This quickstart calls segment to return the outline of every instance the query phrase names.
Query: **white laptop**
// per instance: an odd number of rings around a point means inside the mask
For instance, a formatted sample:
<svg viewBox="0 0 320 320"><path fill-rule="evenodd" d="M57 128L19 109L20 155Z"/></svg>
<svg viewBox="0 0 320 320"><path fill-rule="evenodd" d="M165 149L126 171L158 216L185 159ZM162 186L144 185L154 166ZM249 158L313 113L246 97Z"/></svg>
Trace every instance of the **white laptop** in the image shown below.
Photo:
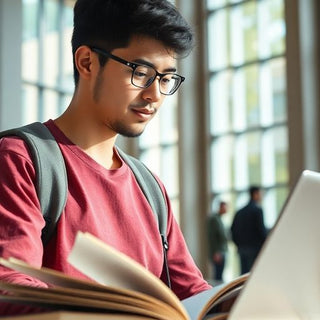
<svg viewBox="0 0 320 320"><path fill-rule="evenodd" d="M320 173L309 171L304 171L289 198L273 230L268 238L255 263L248 281L233 307L227 320L260 320L264 319L280 320L287 319L293 320L297 319L320 320Z"/></svg>

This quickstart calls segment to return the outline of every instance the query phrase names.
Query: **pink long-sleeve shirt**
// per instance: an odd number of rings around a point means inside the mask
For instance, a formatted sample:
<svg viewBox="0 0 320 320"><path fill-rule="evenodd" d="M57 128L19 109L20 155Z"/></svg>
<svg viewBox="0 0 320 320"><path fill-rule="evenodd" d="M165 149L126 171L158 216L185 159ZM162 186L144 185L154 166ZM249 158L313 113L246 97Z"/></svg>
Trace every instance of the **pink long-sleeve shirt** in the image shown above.
<svg viewBox="0 0 320 320"><path fill-rule="evenodd" d="M7 137L0 140L0 257L15 257L37 266L43 266L62 271L70 276L85 277L67 262L67 258L73 245L77 231L89 232L134 259L158 277L164 279L162 245L156 220L146 198L140 189L130 168L123 162L120 168L112 170L105 169L74 144L56 127L53 121L49 120L46 124L57 141L64 157L68 176L68 193L66 205L56 227L56 232L44 250L41 241L41 233L44 223L35 187L36 176L32 161L26 145L21 139L13 137ZM197 293L210 288L195 264L188 250L180 229L173 215L167 195L162 184L163 190L166 196L169 209L167 235L169 243L168 258L172 288L179 298L183 299ZM16 283L42 286L43 284L32 278L0 266L0 280ZM0 315L11 312L5 305L0 303ZM21 308L14 306L15 313L28 312Z"/></svg>

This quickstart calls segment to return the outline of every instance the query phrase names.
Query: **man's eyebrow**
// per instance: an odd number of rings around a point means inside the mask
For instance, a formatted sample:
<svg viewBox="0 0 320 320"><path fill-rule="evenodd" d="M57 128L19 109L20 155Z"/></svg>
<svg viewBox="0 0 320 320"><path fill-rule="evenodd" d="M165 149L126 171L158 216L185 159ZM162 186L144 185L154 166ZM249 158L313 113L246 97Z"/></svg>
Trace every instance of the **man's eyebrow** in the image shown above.
<svg viewBox="0 0 320 320"><path fill-rule="evenodd" d="M144 65L149 66L155 69L156 69L155 65L151 63L150 62L143 59L136 59L131 62L133 62ZM175 72L178 70L174 67L170 67L172 68L168 68L163 71L165 72Z"/></svg>

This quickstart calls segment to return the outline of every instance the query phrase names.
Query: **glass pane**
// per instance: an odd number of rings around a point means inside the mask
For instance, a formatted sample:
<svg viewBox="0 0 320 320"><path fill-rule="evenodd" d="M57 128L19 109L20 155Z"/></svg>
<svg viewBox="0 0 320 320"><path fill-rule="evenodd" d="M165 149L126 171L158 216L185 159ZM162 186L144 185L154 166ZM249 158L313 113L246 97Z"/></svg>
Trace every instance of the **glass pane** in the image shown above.
<svg viewBox="0 0 320 320"><path fill-rule="evenodd" d="M282 127L272 128L264 132L262 136L261 143L262 151L261 149L262 174L262 180L264 186L271 186L280 183L287 183L288 179L288 164L287 162L288 154L287 155L288 146L287 128L283 126Z"/></svg>
<svg viewBox="0 0 320 320"><path fill-rule="evenodd" d="M158 113L146 127L143 134L139 137L139 145L142 149L154 147L155 147L161 144L160 137L160 118L159 111Z"/></svg>
<svg viewBox="0 0 320 320"><path fill-rule="evenodd" d="M160 117L160 128L161 126L160 134L160 138L162 143L168 144L177 143L178 139L177 116L177 99L178 95L167 96L162 105L158 116Z"/></svg>
<svg viewBox="0 0 320 320"><path fill-rule="evenodd" d="M173 95L165 99L160 109L153 120L149 123L148 123L143 134L139 138L139 146L143 149L158 146L161 144L170 144L177 143L178 139L177 114L177 95Z"/></svg>
<svg viewBox="0 0 320 320"><path fill-rule="evenodd" d="M260 69L259 82L259 88L260 96L259 100L261 113L261 124L264 126L269 126L276 122L282 122L287 119L286 96L286 84L285 65L285 61L283 57L278 59L271 60L261 65Z"/></svg>
<svg viewBox="0 0 320 320"><path fill-rule="evenodd" d="M247 61L251 61L256 59L258 55L257 22L257 6L255 1L249 1L242 5L236 6L232 9L231 18L231 38L232 64L237 65Z"/></svg>
<svg viewBox="0 0 320 320"><path fill-rule="evenodd" d="M248 186L249 182L249 178L248 157L248 143L247 138L245 134L241 134L243 135L240 135L235 138L234 155L234 172L235 170L234 186L236 190L242 190L246 188Z"/></svg>
<svg viewBox="0 0 320 320"><path fill-rule="evenodd" d="M58 93L54 91L50 90L44 90L44 97L43 108L42 112L43 118L42 120L53 119L59 116L60 112L59 111L59 100Z"/></svg>
<svg viewBox="0 0 320 320"><path fill-rule="evenodd" d="M36 38L38 35L38 16L39 4L39 0L23 0L23 29L22 31L23 41L25 41Z"/></svg>
<svg viewBox="0 0 320 320"><path fill-rule="evenodd" d="M23 80L32 81L37 82L39 74L38 64L39 56L38 52L39 48L38 35L38 16L39 4L37 0L23 0L23 32L22 55L22 76Z"/></svg>
<svg viewBox="0 0 320 320"><path fill-rule="evenodd" d="M66 94L67 95L63 95L61 105L59 107L61 113L67 108L70 103L72 99L72 95Z"/></svg>
<svg viewBox="0 0 320 320"><path fill-rule="evenodd" d="M273 88L272 70L270 62L267 62L260 65L259 76L259 93L260 115L260 119L261 125L265 126L269 126L273 124L274 120L273 107Z"/></svg>
<svg viewBox="0 0 320 320"><path fill-rule="evenodd" d="M273 131L274 130L271 129L267 130L262 133L261 142L261 155L262 177L262 182L263 186L268 187L272 186L276 183L276 179L275 174L276 176L275 159L275 148Z"/></svg>
<svg viewBox="0 0 320 320"><path fill-rule="evenodd" d="M277 216L276 199L276 191L274 188L263 192L262 202L262 206L264 210L264 221L265 225L267 228L271 228L274 224L276 220Z"/></svg>
<svg viewBox="0 0 320 320"><path fill-rule="evenodd" d="M161 178L165 185L170 198L173 197L177 197L179 193L178 178L178 150L177 146L172 146L170 147L165 148L162 150L161 161L162 167L161 174Z"/></svg>
<svg viewBox="0 0 320 320"><path fill-rule="evenodd" d="M276 182L279 183L285 183L287 182L289 178L288 173L288 136L287 127L283 126L283 127L273 129L273 133L275 150L275 156L276 178Z"/></svg>
<svg viewBox="0 0 320 320"><path fill-rule="evenodd" d="M278 187L280 188L275 188L276 198L276 218L278 218L279 217L289 195L289 188L285 187Z"/></svg>
<svg viewBox="0 0 320 320"><path fill-rule="evenodd" d="M247 117L246 110L247 106L246 97L246 84L245 73L240 69L233 74L232 91L230 90L232 93L232 117L233 129L235 132L244 131L247 126Z"/></svg>
<svg viewBox="0 0 320 320"><path fill-rule="evenodd" d="M258 44L257 39L257 16L256 14L257 10L255 1L252 1L245 4L241 7L243 16L242 26L244 35L244 45L245 53L244 58L245 56L245 61L249 61L254 60L257 56L257 49Z"/></svg>
<svg viewBox="0 0 320 320"><path fill-rule="evenodd" d="M284 11L283 0L266 0L264 1L260 1L258 6L259 36L259 56L262 58L267 58L273 55L283 54L285 47L285 28Z"/></svg>
<svg viewBox="0 0 320 320"><path fill-rule="evenodd" d="M58 21L58 7L59 5L57 1L49 0L44 2L44 18L45 22L43 54L44 63L43 68L43 80L46 85L56 86L58 84L59 66L59 44Z"/></svg>
<svg viewBox="0 0 320 320"><path fill-rule="evenodd" d="M228 37L229 33L228 28L228 22L229 10L222 10L210 15L208 19L208 58L209 70L213 71L214 70L223 68L227 66L229 61L229 57L228 55L230 51L228 47L229 40Z"/></svg>
<svg viewBox="0 0 320 320"><path fill-rule="evenodd" d="M238 3L244 0L207 0L207 7L209 10L213 10L218 9L229 4L233 4Z"/></svg>
<svg viewBox="0 0 320 320"><path fill-rule="evenodd" d="M149 169L160 177L165 186L167 191L170 198L174 200L176 211L178 206L178 200L179 191L178 176L179 172L178 167L178 150L177 146L170 146L172 147L162 148L158 147L152 148L142 151L139 158L143 162L147 165ZM179 212L177 210L174 216L178 217Z"/></svg>
<svg viewBox="0 0 320 320"><path fill-rule="evenodd" d="M158 175L160 178L161 176L161 149L156 147L152 148L149 148L141 152L139 157L141 161L145 163L151 171Z"/></svg>
<svg viewBox="0 0 320 320"><path fill-rule="evenodd" d="M270 26L272 30L271 29L269 33L273 35L270 37L270 41L271 53L273 55L282 54L285 50L285 37L286 31L284 15L284 7L283 0L270 0L270 9L269 7L271 20Z"/></svg>
<svg viewBox="0 0 320 320"><path fill-rule="evenodd" d="M235 212L247 204L249 200L249 193L246 189L245 191L240 192L236 194L235 201Z"/></svg>
<svg viewBox="0 0 320 320"><path fill-rule="evenodd" d="M261 141L261 135L259 131L257 132L251 132L246 134L247 138L248 158L249 185L256 184L261 185L261 147L260 149Z"/></svg>
<svg viewBox="0 0 320 320"><path fill-rule="evenodd" d="M263 198L263 203L262 205L264 209L264 220L266 227L270 229L271 228L273 227L277 220L288 195L288 189L284 187L280 187L276 188L273 188L265 192Z"/></svg>
<svg viewBox="0 0 320 320"><path fill-rule="evenodd" d="M207 6L208 10L213 10L223 6L227 4L228 2L228 0L207 0Z"/></svg>
<svg viewBox="0 0 320 320"><path fill-rule="evenodd" d="M272 73L272 80L273 88L272 86L273 93L272 91L273 97L273 104L272 102L273 108L274 120L275 122L280 121L287 121L287 116L286 85L286 73L285 58L280 58L270 62L270 65Z"/></svg>
<svg viewBox="0 0 320 320"><path fill-rule="evenodd" d="M250 66L243 68L245 85L245 90L246 94L245 96L247 109L246 114L247 112L247 126L249 127L256 126L260 124L259 102L258 79L258 65L250 65Z"/></svg>
<svg viewBox="0 0 320 320"><path fill-rule="evenodd" d="M230 91L231 83L231 75L229 71L219 73L215 76L210 79L209 87L210 95L210 125L212 135L223 133L230 130L231 116L230 112L231 108L231 89Z"/></svg>
<svg viewBox="0 0 320 320"><path fill-rule="evenodd" d="M176 220L177 220L178 224L180 223L180 204L179 199L175 198L170 198L170 203L172 210L173 213Z"/></svg>
<svg viewBox="0 0 320 320"><path fill-rule="evenodd" d="M230 18L230 50L231 64L234 65L240 65L244 63L245 57L244 58L245 52L244 43L245 43L244 39L244 35L241 25L242 27L242 10L236 8L232 10L231 9Z"/></svg>
<svg viewBox="0 0 320 320"><path fill-rule="evenodd" d="M22 118L24 123L30 123L38 120L38 110L39 106L38 95L38 89L36 86L28 85L23 85L22 90Z"/></svg>
<svg viewBox="0 0 320 320"><path fill-rule="evenodd" d="M58 2L60 1L52 0L45 0L44 3L44 9L45 23L46 21L45 28L47 33L57 32L59 29L58 23L59 19L59 7Z"/></svg>
<svg viewBox="0 0 320 320"><path fill-rule="evenodd" d="M63 52L62 62L61 86L68 91L72 91L74 87L73 72L73 68L72 51L71 47L70 40L72 36L73 22L73 11L72 7L66 6L63 8L64 26L62 36L63 37L62 42L62 54Z"/></svg>
<svg viewBox="0 0 320 320"><path fill-rule="evenodd" d="M226 136L215 139L211 148L211 159L212 168L211 170L212 174L211 178L212 184L212 189L216 192L220 192L231 189L233 178L233 146L234 144L232 136Z"/></svg>

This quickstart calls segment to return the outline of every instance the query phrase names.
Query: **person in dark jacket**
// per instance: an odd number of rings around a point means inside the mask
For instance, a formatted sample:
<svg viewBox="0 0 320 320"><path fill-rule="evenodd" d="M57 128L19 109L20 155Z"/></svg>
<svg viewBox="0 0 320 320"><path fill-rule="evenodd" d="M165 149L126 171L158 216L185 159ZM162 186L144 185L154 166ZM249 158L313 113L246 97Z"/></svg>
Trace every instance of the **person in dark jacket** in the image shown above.
<svg viewBox="0 0 320 320"><path fill-rule="evenodd" d="M266 238L267 232L264 223L263 211L260 205L262 198L261 189L257 186L250 186L250 200L248 204L237 212L236 213L231 228L232 239L237 247L240 259L241 269L241 274L248 273L250 270Z"/></svg>

